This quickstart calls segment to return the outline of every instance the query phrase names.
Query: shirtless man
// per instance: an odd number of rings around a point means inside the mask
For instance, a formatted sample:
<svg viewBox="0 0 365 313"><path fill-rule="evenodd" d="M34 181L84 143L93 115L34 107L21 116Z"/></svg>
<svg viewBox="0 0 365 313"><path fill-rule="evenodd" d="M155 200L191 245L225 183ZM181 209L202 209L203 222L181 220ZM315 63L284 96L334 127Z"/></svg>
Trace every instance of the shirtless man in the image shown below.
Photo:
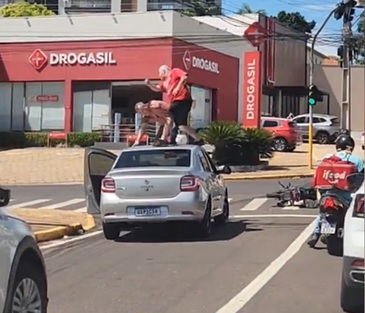
<svg viewBox="0 0 365 313"><path fill-rule="evenodd" d="M133 145L134 146L139 145L142 137L146 132L147 124L150 123L156 123L156 135L155 139L154 146L159 146L168 144L167 139L170 133L172 124L172 119L169 113L169 105L162 101L157 100L153 100L147 103L138 102L135 106L135 112L142 115L142 119L141 124L136 140Z"/></svg>

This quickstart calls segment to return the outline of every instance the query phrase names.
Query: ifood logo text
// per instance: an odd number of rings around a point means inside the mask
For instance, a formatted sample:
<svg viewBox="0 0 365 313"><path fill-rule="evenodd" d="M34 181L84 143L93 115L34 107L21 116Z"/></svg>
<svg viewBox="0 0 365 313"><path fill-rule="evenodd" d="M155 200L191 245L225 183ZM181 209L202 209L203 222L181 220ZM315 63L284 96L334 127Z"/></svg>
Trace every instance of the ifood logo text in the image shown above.
<svg viewBox="0 0 365 313"><path fill-rule="evenodd" d="M191 68L195 68L210 72L217 74L219 74L219 67L218 63L204 58L199 58L193 55L191 55L190 51L186 50L183 56L183 62L184 66L187 71L191 69Z"/></svg>

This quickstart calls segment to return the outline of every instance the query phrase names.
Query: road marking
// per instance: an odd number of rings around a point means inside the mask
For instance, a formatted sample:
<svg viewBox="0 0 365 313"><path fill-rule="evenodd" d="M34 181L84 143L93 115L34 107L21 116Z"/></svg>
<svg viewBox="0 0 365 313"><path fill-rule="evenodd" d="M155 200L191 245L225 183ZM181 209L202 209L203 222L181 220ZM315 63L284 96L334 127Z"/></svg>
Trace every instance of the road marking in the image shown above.
<svg viewBox="0 0 365 313"><path fill-rule="evenodd" d="M8 209L19 208L23 208L25 207L34 205L42 203L51 201L51 199L39 199L35 200L22 203L16 204L9 206L5 207Z"/></svg>
<svg viewBox="0 0 365 313"><path fill-rule="evenodd" d="M247 204L247 205L240 209L240 211L254 211L256 210L264 204L268 199L269 198L255 198Z"/></svg>
<svg viewBox="0 0 365 313"><path fill-rule="evenodd" d="M287 207L283 207L282 210L298 210L301 208L298 206L285 206Z"/></svg>
<svg viewBox="0 0 365 313"><path fill-rule="evenodd" d="M72 211L76 212L85 213L87 212L87 207L84 207L80 208Z"/></svg>
<svg viewBox="0 0 365 313"><path fill-rule="evenodd" d="M85 201L85 198L75 198L77 199L72 199L67 201L58 203L48 206L46 206L38 208L39 209L57 209L65 207Z"/></svg>
<svg viewBox="0 0 365 313"><path fill-rule="evenodd" d="M70 239L62 240L40 246L40 247L41 250L45 250L58 247L61 246L74 242L80 241L86 239L99 235L103 232L101 231L95 231L81 236L79 237L75 237Z"/></svg>
<svg viewBox="0 0 365 313"><path fill-rule="evenodd" d="M304 230L288 247L280 256L276 259L248 285L243 289L226 304L215 313L236 313L240 311L262 288L284 267L286 263L290 260L298 253L302 246L306 241L313 231L315 223L314 219Z"/></svg>
<svg viewBox="0 0 365 313"><path fill-rule="evenodd" d="M282 217L284 218L289 217L308 218L312 218L316 217L316 215L312 215L306 214L308 215L302 214L262 214L260 215L231 215L230 218L238 219L247 218L263 218L267 217L274 218L278 217L278 218Z"/></svg>

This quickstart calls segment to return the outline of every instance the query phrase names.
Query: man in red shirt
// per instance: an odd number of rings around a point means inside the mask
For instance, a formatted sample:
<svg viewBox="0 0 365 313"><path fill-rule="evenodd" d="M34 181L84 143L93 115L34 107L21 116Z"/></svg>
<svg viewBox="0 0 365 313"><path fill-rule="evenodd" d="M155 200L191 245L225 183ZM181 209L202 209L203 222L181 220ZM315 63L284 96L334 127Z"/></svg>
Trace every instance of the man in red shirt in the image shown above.
<svg viewBox="0 0 365 313"><path fill-rule="evenodd" d="M157 146L168 144L167 140L166 140L170 133L171 128L172 124L172 120L170 116L169 111L170 106L166 103L162 101L157 100L153 100L147 103L139 102L135 105L135 112L142 115L141 125L135 142L134 142L133 146L139 145L142 137L146 132L148 123L156 123L156 135L154 145Z"/></svg>
<svg viewBox="0 0 365 313"><path fill-rule="evenodd" d="M145 82L150 89L156 92L162 92L166 93L171 103L170 113L172 114L175 125L179 130L193 138L196 144L202 145L203 142L198 134L192 128L188 126L188 121L189 113L192 107L192 98L187 86L187 73L178 68L171 69L166 65L162 65L159 69L159 74L161 81L161 83L157 85L152 84L147 78Z"/></svg>

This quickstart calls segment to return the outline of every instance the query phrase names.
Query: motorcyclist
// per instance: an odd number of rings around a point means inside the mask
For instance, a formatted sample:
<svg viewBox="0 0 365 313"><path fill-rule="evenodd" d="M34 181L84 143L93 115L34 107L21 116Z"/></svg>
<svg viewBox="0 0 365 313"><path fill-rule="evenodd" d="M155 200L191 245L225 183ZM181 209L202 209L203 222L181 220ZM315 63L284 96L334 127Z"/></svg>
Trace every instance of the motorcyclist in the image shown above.
<svg viewBox="0 0 365 313"><path fill-rule="evenodd" d="M357 168L359 173L364 173L364 161L358 157L352 154L355 147L355 141L350 135L346 134L341 134L336 140L336 151L335 155L339 158L344 161L348 161L354 164ZM316 219L316 222L314 231L307 243L311 248L314 248L320 237L321 233L321 217L319 214ZM341 190L337 189L334 189L330 192L334 192L343 198L346 202L350 203L352 199L350 191ZM319 192L322 194L328 191L328 190ZM326 158L333 155L329 155L324 158Z"/></svg>

